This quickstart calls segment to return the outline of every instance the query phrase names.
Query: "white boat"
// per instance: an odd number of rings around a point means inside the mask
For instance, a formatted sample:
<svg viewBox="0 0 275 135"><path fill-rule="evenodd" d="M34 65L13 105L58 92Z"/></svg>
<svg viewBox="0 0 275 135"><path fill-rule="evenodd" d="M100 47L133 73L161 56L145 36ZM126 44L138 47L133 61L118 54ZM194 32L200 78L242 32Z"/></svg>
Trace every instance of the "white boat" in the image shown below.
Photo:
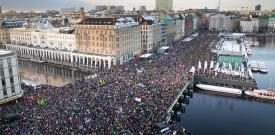
<svg viewBox="0 0 275 135"><path fill-rule="evenodd" d="M247 54L250 55L254 54L253 53L253 50L250 48L247 49Z"/></svg>
<svg viewBox="0 0 275 135"><path fill-rule="evenodd" d="M242 95L242 90L234 88L229 88L225 87L217 86L202 84L197 84L196 86L201 89L204 90L218 92L237 95Z"/></svg>
<svg viewBox="0 0 275 135"><path fill-rule="evenodd" d="M250 65L251 70L254 72L258 72L260 70L258 62L255 61L251 61L249 65Z"/></svg>
<svg viewBox="0 0 275 135"><path fill-rule="evenodd" d="M265 64L264 62L260 62L258 63L260 72L267 73L268 72L268 68Z"/></svg>
<svg viewBox="0 0 275 135"><path fill-rule="evenodd" d="M254 44L252 45L257 46L259 45L259 42L258 41L254 41Z"/></svg>
<svg viewBox="0 0 275 135"><path fill-rule="evenodd" d="M275 90L273 89L265 89L263 90L257 90L249 91L245 91L245 94L249 96L258 98L271 100L275 100Z"/></svg>

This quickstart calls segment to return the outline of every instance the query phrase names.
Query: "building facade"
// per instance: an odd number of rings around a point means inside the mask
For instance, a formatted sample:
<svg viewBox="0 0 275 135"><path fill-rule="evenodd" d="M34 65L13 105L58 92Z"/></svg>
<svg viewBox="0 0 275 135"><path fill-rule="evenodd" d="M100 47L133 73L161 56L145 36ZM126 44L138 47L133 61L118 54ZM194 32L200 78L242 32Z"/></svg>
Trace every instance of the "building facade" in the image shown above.
<svg viewBox="0 0 275 135"><path fill-rule="evenodd" d="M264 16L260 16L259 19L259 32L264 33L268 31L269 20L269 16L267 15L262 15Z"/></svg>
<svg viewBox="0 0 275 135"><path fill-rule="evenodd" d="M211 16L209 20L209 30L216 31L232 31L232 21L231 16L227 16L220 14L216 14L218 15Z"/></svg>
<svg viewBox="0 0 275 135"><path fill-rule="evenodd" d="M141 27L138 22L136 22L130 17L120 18L116 18L112 17L110 18L88 18L76 25L76 39L77 51L81 53L85 53L94 55L99 56L108 56L114 58L115 60L113 64L121 64L131 59L135 56L141 54Z"/></svg>
<svg viewBox="0 0 275 135"><path fill-rule="evenodd" d="M0 88L0 104L2 104L15 99L22 97L23 93L23 92L21 89L20 79L18 69L17 55L10 51L0 50L0 75L1 79Z"/></svg>
<svg viewBox="0 0 275 135"><path fill-rule="evenodd" d="M65 28L39 29L34 29L20 28L10 29L10 36L11 42L12 44L21 45L31 45L37 47L55 49L69 51L73 51L76 49L75 42L75 37L74 30L70 28Z"/></svg>
<svg viewBox="0 0 275 135"><path fill-rule="evenodd" d="M258 18L254 18L250 21L240 21L240 26L241 32L247 33L258 32L259 22Z"/></svg>
<svg viewBox="0 0 275 135"><path fill-rule="evenodd" d="M269 19L268 30L270 32L275 32L275 14L271 14L273 15L270 15Z"/></svg>
<svg viewBox="0 0 275 135"><path fill-rule="evenodd" d="M142 16L141 19L140 23L141 25L141 38L142 52L147 53L153 52L157 50L161 45L161 24L158 22L156 17L154 16Z"/></svg>
<svg viewBox="0 0 275 135"><path fill-rule="evenodd" d="M161 46L162 46L171 44L174 40L174 39L176 32L176 25L175 21L171 16L167 15L163 16L160 16L159 18L162 28L161 35L162 33Z"/></svg>
<svg viewBox="0 0 275 135"><path fill-rule="evenodd" d="M183 31L182 26L183 25L182 20L183 20L180 14L176 14L174 17L176 26L175 36L174 40L178 40L182 38L182 29Z"/></svg>
<svg viewBox="0 0 275 135"><path fill-rule="evenodd" d="M10 43L10 29L14 28L18 28L22 27L25 22L26 21L2 21L0 25L0 48L4 47L2 45L2 44L9 43Z"/></svg>
<svg viewBox="0 0 275 135"><path fill-rule="evenodd" d="M192 15L188 14L186 14L185 17L185 35L188 35L192 33L193 32L193 28L194 24L193 26L193 20Z"/></svg>
<svg viewBox="0 0 275 135"><path fill-rule="evenodd" d="M166 10L173 10L173 0L156 0L156 9L157 11Z"/></svg>
<svg viewBox="0 0 275 135"><path fill-rule="evenodd" d="M70 16L74 15L78 12L77 8L72 7L70 8L64 8L60 9L60 15L63 16Z"/></svg>

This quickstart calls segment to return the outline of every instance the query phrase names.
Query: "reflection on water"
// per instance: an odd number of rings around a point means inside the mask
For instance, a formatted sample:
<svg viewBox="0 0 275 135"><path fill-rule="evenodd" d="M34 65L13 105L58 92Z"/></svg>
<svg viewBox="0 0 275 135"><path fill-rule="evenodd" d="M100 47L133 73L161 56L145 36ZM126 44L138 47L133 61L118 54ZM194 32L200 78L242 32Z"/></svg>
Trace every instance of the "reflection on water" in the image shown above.
<svg viewBox="0 0 275 135"><path fill-rule="evenodd" d="M275 104L263 102L258 102L262 100L249 100L241 98L228 97L201 92L199 93L194 93L194 97L190 99L190 104L186 108L186 113L181 115L181 120L178 124L183 127L191 131L195 135L275 135ZM254 39L259 41L259 46L253 49L253 55L249 57L249 60L259 60L265 62L269 69L268 74L254 73L254 77L257 81L258 87L261 88L265 88L269 87L270 79L273 79L272 87L275 88L275 37L260 37Z"/></svg>
<svg viewBox="0 0 275 135"><path fill-rule="evenodd" d="M266 88L270 87L270 83L272 78L272 87L275 88L275 49L275 37L256 37L258 38L253 38L259 41L259 46L253 49L253 55L248 59L252 60L263 61L269 68L269 72L266 74L255 73L253 74L255 79L257 80L258 87L261 88Z"/></svg>
<svg viewBox="0 0 275 135"><path fill-rule="evenodd" d="M36 84L48 84L54 86L62 86L71 82L76 78L82 76L80 75L84 75L82 73L73 69L63 67L59 67L57 66L44 63L39 63L28 61L22 60L20 60L18 61L19 65L19 71L21 76L21 80L29 82Z"/></svg>

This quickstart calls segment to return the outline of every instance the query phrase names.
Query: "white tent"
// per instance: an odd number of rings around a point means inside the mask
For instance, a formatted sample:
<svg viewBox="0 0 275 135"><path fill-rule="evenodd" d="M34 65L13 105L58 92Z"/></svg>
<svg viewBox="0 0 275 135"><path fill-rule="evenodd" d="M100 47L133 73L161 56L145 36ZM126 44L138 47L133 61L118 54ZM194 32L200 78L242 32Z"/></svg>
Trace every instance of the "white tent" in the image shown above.
<svg viewBox="0 0 275 135"><path fill-rule="evenodd" d="M206 70L208 65L207 61L205 61L204 64L204 70Z"/></svg>
<svg viewBox="0 0 275 135"><path fill-rule="evenodd" d="M195 73L195 69L196 70L194 66L190 69L190 71L188 72Z"/></svg>
<svg viewBox="0 0 275 135"><path fill-rule="evenodd" d="M199 61L198 65L198 69L199 69L203 68L201 66L201 62Z"/></svg>

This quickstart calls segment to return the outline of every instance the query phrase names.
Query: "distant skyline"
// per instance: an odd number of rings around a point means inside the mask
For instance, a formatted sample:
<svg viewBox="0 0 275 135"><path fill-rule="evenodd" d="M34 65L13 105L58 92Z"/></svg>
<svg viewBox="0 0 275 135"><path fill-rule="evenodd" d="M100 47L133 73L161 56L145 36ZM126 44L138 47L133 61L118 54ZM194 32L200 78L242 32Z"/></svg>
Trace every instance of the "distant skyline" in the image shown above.
<svg viewBox="0 0 275 135"><path fill-rule="evenodd" d="M122 5L124 6L126 10L132 10L134 6L137 10L139 6L142 6L144 5L150 10L155 8L155 0L0 0L0 4L1 6L3 11L11 10L22 11L31 11L29 10L38 11L44 11L48 9L52 10L50 9L60 10L60 8L77 7L85 7L87 11L87 9L93 9L97 5ZM240 10L242 6L243 7L248 7L249 10L253 10L255 6L255 5L260 4L262 5L262 10L269 10L273 9L275 4L275 0L221 0L221 10ZM218 4L218 0L174 0L174 9L177 9L202 8L206 7L211 8L217 8Z"/></svg>

